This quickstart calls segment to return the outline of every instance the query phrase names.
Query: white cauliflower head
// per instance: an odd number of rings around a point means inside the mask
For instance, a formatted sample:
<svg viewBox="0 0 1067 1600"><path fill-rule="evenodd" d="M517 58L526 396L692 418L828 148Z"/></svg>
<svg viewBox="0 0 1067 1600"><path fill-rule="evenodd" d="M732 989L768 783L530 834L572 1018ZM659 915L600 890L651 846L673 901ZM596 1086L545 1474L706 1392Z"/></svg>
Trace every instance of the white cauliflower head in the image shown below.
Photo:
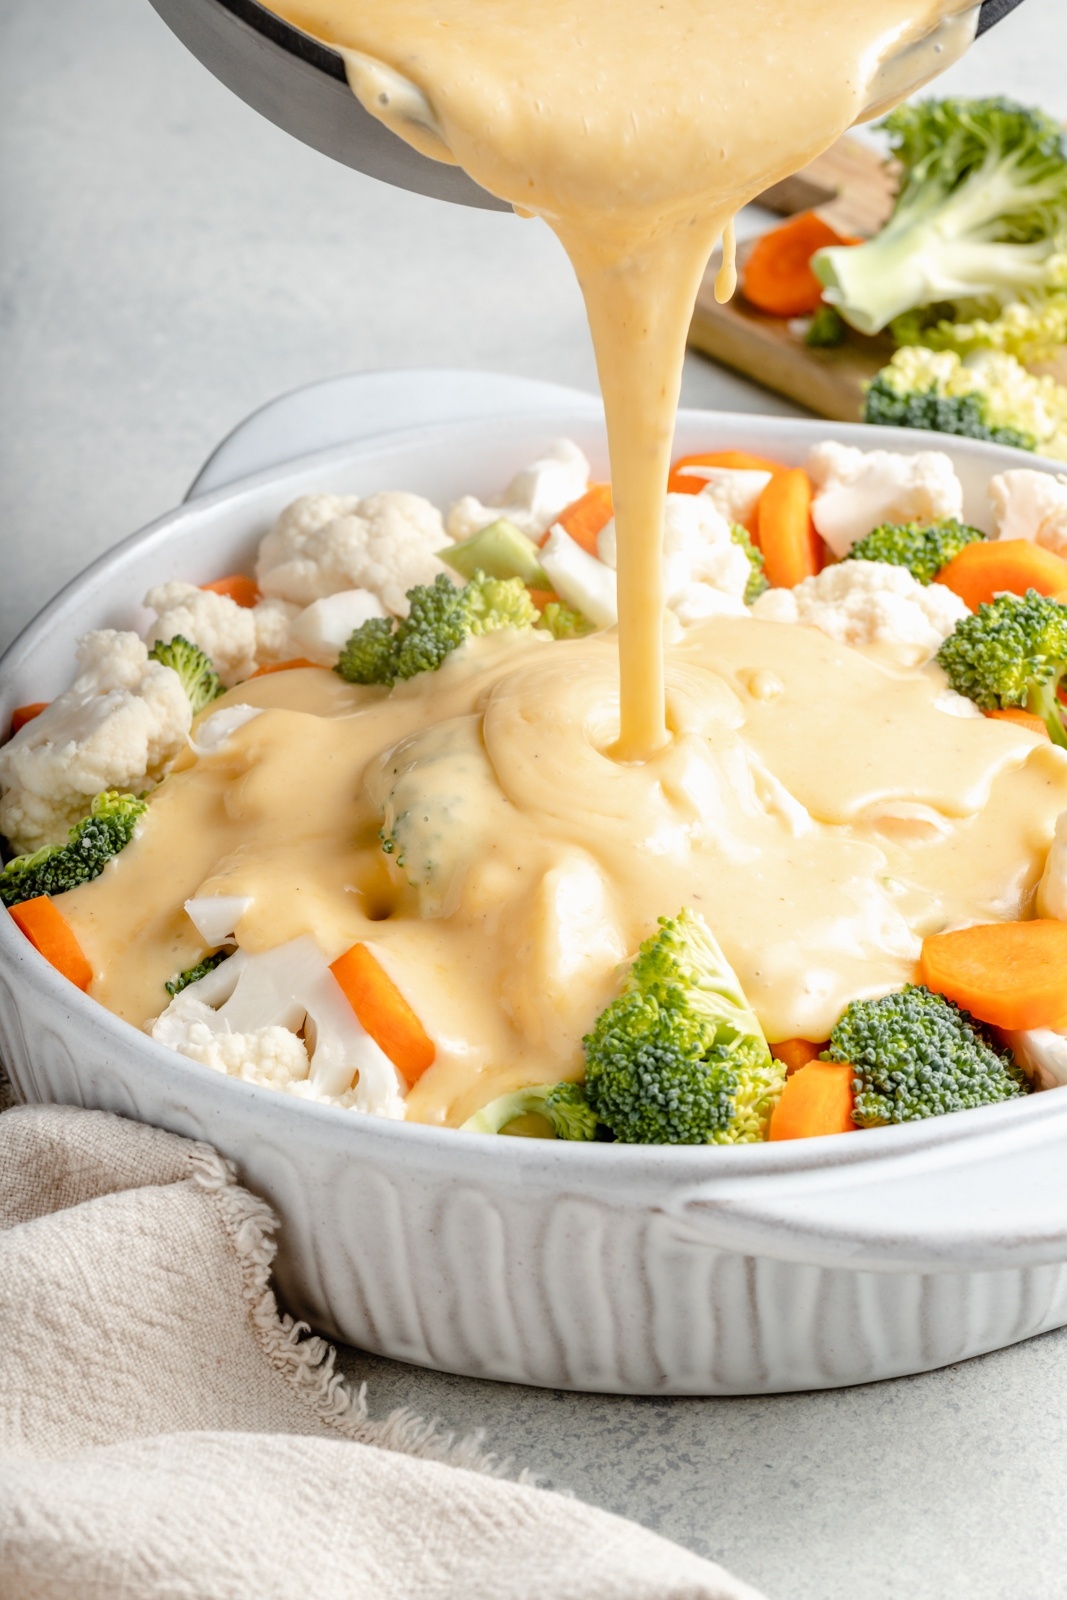
<svg viewBox="0 0 1067 1600"><path fill-rule="evenodd" d="M687 621L722 613L724 608L717 596L727 596L739 605L726 608L732 615L743 612L743 599L752 571L748 556L734 537L731 525L708 496L700 495L667 494L664 519L664 591L666 604ZM618 560L614 519L598 534L598 555L612 569Z"/></svg>
<svg viewBox="0 0 1067 1600"><path fill-rule="evenodd" d="M683 476L690 476L704 485L699 494L707 497L727 520L749 526L755 513L758 502L771 477L770 471L693 465L684 469Z"/></svg>
<svg viewBox="0 0 1067 1600"><path fill-rule="evenodd" d="M388 611L400 617L408 615L407 590L417 585L431 584L440 573L459 581L434 553L450 544L438 510L422 497L403 491L385 491L363 498L322 495L304 496L285 509L260 545L256 570L258 586L265 597L285 600L302 607L339 592L362 588L371 591Z"/></svg>
<svg viewBox="0 0 1067 1600"><path fill-rule="evenodd" d="M145 635L149 648L158 641L169 641L177 635L183 636L209 656L224 686L229 688L249 677L256 669L256 628L252 609L241 606L227 596L177 580L153 587L145 596L144 605L158 614Z"/></svg>
<svg viewBox="0 0 1067 1600"><path fill-rule="evenodd" d="M753 614L761 620L804 624L818 628L836 642L858 648L874 645L904 666L917 666L929 661L960 620L971 614L962 600L942 584L921 585L907 569L880 562L849 560L830 566L792 588L769 589L754 602Z"/></svg>
<svg viewBox="0 0 1067 1600"><path fill-rule="evenodd" d="M817 531L838 557L845 556L855 543L882 523L930 522L963 516L963 492L949 456L939 451L923 451L911 454L881 450L865 451L828 440L814 447L805 466L816 488L812 514Z"/></svg>
<svg viewBox="0 0 1067 1600"><path fill-rule="evenodd" d="M587 491L589 484L589 462L578 446L571 440L561 438L548 447L542 456L521 470L499 497L485 504L472 495L464 496L452 506L448 516L448 532L454 540L464 540L503 516L531 538L537 539L553 524L564 509Z"/></svg>
<svg viewBox="0 0 1067 1600"><path fill-rule="evenodd" d="M1024 468L1012 470L993 477L989 487L994 509L996 531L998 539L1027 539L1043 546L1067 560L1067 477Z"/></svg>
<svg viewBox="0 0 1067 1600"><path fill-rule="evenodd" d="M291 632L292 624L301 613L301 607L288 601L273 598L258 601L251 611L255 633L255 654L257 666L291 660L305 653L295 645Z"/></svg>
<svg viewBox="0 0 1067 1600"><path fill-rule="evenodd" d="M135 633L104 630L85 635L78 646L76 682L0 750L0 830L17 852L29 852L50 844L65 842L69 828L87 814L93 796L109 788L141 794L155 784L184 745L191 725L191 706L178 675L170 668L149 660L146 644Z"/></svg>

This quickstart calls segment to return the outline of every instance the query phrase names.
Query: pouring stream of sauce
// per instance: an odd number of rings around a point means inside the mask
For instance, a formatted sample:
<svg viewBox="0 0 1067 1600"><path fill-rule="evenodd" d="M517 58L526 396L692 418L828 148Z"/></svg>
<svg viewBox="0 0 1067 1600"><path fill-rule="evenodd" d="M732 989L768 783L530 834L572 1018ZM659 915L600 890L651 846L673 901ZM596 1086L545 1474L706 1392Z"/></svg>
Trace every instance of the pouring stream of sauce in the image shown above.
<svg viewBox="0 0 1067 1600"><path fill-rule="evenodd" d="M667 741L661 620L663 504L688 325L699 284L714 243L724 237L724 261L716 291L725 298L733 291L732 217L743 204L814 157L871 108L889 103L949 64L973 39L978 11L972 0L631 0L371 0L265 0L270 9L344 53L351 87L366 109L427 156L457 162L483 187L553 227L573 263L585 297L605 407L618 540L621 718L617 757L643 760Z"/></svg>

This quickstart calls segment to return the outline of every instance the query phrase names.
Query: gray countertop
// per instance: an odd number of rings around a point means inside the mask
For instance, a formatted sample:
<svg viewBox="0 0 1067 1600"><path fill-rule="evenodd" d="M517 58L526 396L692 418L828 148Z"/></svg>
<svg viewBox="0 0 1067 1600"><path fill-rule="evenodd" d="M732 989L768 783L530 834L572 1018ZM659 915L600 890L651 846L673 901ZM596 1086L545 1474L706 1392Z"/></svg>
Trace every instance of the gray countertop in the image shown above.
<svg viewBox="0 0 1067 1600"><path fill-rule="evenodd" d="M384 188L300 147L232 98L188 56L142 0L0 0L0 542L0 649L58 586L118 538L177 502L214 444L250 411L280 391L355 369L441 365L491 368L595 389L594 366L579 295L557 244L540 224L446 205ZM462 1430L483 1427L493 1447L552 1482L714 1557L777 1600L1050 1600L1067 1594L1066 1332L938 1373L835 1393L729 1400L644 1400L548 1393L438 1376L346 1351L345 1367L368 1382L376 1411L404 1403ZM1029 0L943 80L958 92L1013 92L1067 117L1067 16L1058 0ZM683 395L687 403L757 411L793 409L699 358L689 358Z"/></svg>

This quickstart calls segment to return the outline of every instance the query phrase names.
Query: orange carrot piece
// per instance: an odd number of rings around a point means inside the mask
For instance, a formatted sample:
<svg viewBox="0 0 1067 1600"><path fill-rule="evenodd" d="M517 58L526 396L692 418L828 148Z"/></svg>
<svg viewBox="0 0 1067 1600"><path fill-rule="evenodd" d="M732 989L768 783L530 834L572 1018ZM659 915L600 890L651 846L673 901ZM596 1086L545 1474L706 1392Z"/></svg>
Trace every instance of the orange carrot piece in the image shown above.
<svg viewBox="0 0 1067 1600"><path fill-rule="evenodd" d="M296 658L286 661L260 666L250 677L255 678L274 673L310 668L314 668L317 664L305 658Z"/></svg>
<svg viewBox="0 0 1067 1600"><path fill-rule="evenodd" d="M592 485L586 493L566 507L559 515L556 520L581 547L593 556L597 556L597 535L613 516L613 498L610 484L600 483Z"/></svg>
<svg viewBox="0 0 1067 1600"><path fill-rule="evenodd" d="M253 608L261 597L254 579L242 574L233 574L200 586L202 590L212 592L231 599L242 608Z"/></svg>
<svg viewBox="0 0 1067 1600"><path fill-rule="evenodd" d="M555 591L535 588L529 588L528 593L533 604L539 611L543 611L548 604L559 601L559 596Z"/></svg>
<svg viewBox="0 0 1067 1600"><path fill-rule="evenodd" d="M771 1116L768 1136L771 1141L812 1137L855 1131L852 1119L853 1096L852 1083L854 1070L851 1065L813 1061L791 1075Z"/></svg>
<svg viewBox="0 0 1067 1600"><path fill-rule="evenodd" d="M93 970L82 950L73 930L48 896L41 896L16 905L9 910L12 919L42 956L82 991L87 991L93 977Z"/></svg>
<svg viewBox="0 0 1067 1600"><path fill-rule="evenodd" d="M746 452L729 450L683 456L673 463L668 480L668 492L695 494L700 492L708 481L698 473L687 469L706 467L748 471L764 471L774 473L786 470L784 464Z"/></svg>
<svg viewBox="0 0 1067 1600"><path fill-rule="evenodd" d="M764 557L764 570L768 582L774 587L792 587L806 578L817 574L823 566L823 544L812 519L813 485L802 469L789 469L775 474L762 492L757 507L757 538Z"/></svg>
<svg viewBox="0 0 1067 1600"><path fill-rule="evenodd" d="M357 943L334 962L331 969L363 1027L393 1063L409 1084L413 1084L432 1064L435 1058L435 1046L407 1001L366 944Z"/></svg>
<svg viewBox="0 0 1067 1600"><path fill-rule="evenodd" d="M1050 740L1047 726L1042 718L1019 707L1013 707L989 711L984 714L991 719L1008 721L1015 723L1044 738Z"/></svg>
<svg viewBox="0 0 1067 1600"><path fill-rule="evenodd" d="M796 215L758 239L750 251L742 273L742 288L745 298L758 309L778 317L794 317L813 313L822 301L822 286L810 267L811 258L819 250L826 247L860 243L858 239L840 234L814 212L808 211Z"/></svg>
<svg viewBox="0 0 1067 1600"><path fill-rule="evenodd" d="M787 1066L787 1076L791 1076L796 1072L818 1058L822 1050L826 1048L828 1042L816 1043L801 1038L792 1038L770 1045L772 1055Z"/></svg>
<svg viewBox="0 0 1067 1600"><path fill-rule="evenodd" d="M1025 1030L1055 1026L1067 1008L1067 924L1050 918L979 925L926 938L920 958L920 978L929 988L947 996L982 1021L1007 1030Z"/></svg>
<svg viewBox="0 0 1067 1600"><path fill-rule="evenodd" d="M20 731L22 727L34 719L47 709L50 702L35 702L13 709L11 720L11 731L12 737Z"/></svg>
<svg viewBox="0 0 1067 1600"><path fill-rule="evenodd" d="M996 594L1004 592L1023 595L1031 588L1046 596L1052 596L1067 588L1067 561L1028 539L976 541L965 547L937 574L936 581L951 589L975 612L981 603L991 602Z"/></svg>

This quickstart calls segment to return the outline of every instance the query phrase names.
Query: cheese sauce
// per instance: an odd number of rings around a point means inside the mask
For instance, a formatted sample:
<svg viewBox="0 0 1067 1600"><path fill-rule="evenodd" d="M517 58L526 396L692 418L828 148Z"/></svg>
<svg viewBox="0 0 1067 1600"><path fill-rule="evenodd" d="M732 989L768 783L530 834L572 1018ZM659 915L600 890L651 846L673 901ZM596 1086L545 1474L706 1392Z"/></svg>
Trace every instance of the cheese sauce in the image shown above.
<svg viewBox="0 0 1067 1600"><path fill-rule="evenodd" d="M771 1039L826 1037L849 999L882 993L909 980L923 935L958 924L1026 914L1067 788L1067 759L1016 725L947 714L938 671L899 671L804 628L724 617L697 626L664 652L661 544L665 486L689 315L712 246L724 238L720 294L733 289L731 218L751 197L816 156L862 115L890 103L957 57L973 37L977 8L963 0L408 0L273 0L272 9L343 51L352 88L367 109L428 156L458 162L486 189L550 223L570 256L585 296L606 409L618 540L619 630L569 644L504 634L480 640L392 693L351 688L319 669L270 675L232 691L228 699L265 708L214 755L187 758L154 796L140 837L63 905L95 970L94 996L138 1026L164 1005L163 981L204 953L182 902L211 892L252 897L238 940L252 952L312 932L331 960L358 939L373 941L437 1044L437 1060L408 1097L410 1119L455 1125L505 1089L581 1075L581 1037L617 988L617 968L664 915L689 905L705 914Z"/></svg>
<svg viewBox="0 0 1067 1600"><path fill-rule="evenodd" d="M741 205L821 152L867 111L909 90L960 55L973 38L978 16L971 0L617 0L265 0L277 14L343 51L352 88L365 108L426 155L457 162L481 185L525 213L542 216L558 235L578 274L588 312L606 413L618 542L621 721L618 754L641 760L666 741L661 634L663 503L688 324L708 257ZM732 235L728 237L718 292L727 297L732 288Z"/></svg>
<svg viewBox="0 0 1067 1600"><path fill-rule="evenodd" d="M95 970L94 997L139 1027L164 1005L163 982L204 953L182 903L200 893L250 896L254 903L238 925L239 944L252 952L312 932L331 960L359 939L373 940L438 1046L437 1060L408 1097L409 1119L458 1124L498 1092L582 1073L581 1037L616 990L618 966L664 915L689 904L708 918L770 1038L825 1038L848 1000L898 987L912 977L921 937L948 926L1027 914L1058 813L1067 807L1067 758L1015 724L946 714L938 670L896 670L805 627L722 617L690 628L666 653L667 744L643 764L613 759L618 732L617 640L613 632L566 644L504 633L484 638L392 692L351 688L323 669L269 675L232 690L223 702L268 707L216 753L187 761L155 792L142 833L92 882L61 901ZM383 854L380 828L397 844Z"/></svg>

